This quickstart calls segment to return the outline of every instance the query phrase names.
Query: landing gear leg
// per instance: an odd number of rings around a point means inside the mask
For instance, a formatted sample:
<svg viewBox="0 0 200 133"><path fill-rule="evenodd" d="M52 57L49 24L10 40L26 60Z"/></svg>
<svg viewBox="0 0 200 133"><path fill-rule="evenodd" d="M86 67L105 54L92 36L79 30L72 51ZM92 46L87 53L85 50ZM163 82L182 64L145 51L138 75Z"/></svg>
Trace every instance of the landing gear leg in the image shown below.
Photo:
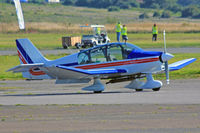
<svg viewBox="0 0 200 133"><path fill-rule="evenodd" d="M94 78L94 80L93 84L87 87L81 89L84 90L89 91L93 91L95 93L101 93L103 90L104 92L105 86L101 83L100 78Z"/></svg>

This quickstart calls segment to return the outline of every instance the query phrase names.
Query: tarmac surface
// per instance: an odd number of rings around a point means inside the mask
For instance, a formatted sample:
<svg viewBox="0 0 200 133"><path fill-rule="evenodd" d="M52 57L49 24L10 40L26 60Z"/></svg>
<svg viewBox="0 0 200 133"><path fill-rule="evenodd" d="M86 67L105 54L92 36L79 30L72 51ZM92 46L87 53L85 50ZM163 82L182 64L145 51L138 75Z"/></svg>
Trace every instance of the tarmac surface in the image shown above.
<svg viewBox="0 0 200 133"><path fill-rule="evenodd" d="M106 85L106 90L100 94L95 94L91 92L82 91L81 88L87 86L88 84L55 85L53 80L49 80L25 81L21 80L15 81L0 81L0 132L3 133L200 133L200 79L189 79L187 80L171 80L170 85L164 85L159 92L154 92L151 90L146 90L142 92L136 92L123 87L130 82L124 82Z"/></svg>
<svg viewBox="0 0 200 133"><path fill-rule="evenodd" d="M0 105L14 105L18 104L33 105L59 104L200 104L200 79L189 79L187 80L172 80L170 85L165 85L165 80L163 86L160 91L156 92L149 90L145 90L142 92L137 92L123 87L130 82L124 82L106 85L106 89L103 93L97 94L92 93L94 92L85 92L80 89L90 84L66 84L58 85L54 84L55 80L39 80L25 81L21 80L17 81L0 81Z"/></svg>

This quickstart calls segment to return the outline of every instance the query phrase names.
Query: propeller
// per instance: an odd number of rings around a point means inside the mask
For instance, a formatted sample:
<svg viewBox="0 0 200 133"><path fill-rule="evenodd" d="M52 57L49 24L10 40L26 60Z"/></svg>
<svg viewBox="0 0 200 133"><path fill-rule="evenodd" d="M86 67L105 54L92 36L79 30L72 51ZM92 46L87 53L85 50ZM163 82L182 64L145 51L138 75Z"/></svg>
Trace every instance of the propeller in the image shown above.
<svg viewBox="0 0 200 133"><path fill-rule="evenodd" d="M168 60L170 59L165 59L164 61L165 69L166 81L168 85L170 82L169 75L169 71ZM172 59L173 56L172 55L167 53L166 44L165 34L165 30L163 31L164 41L164 55L170 57L170 55Z"/></svg>

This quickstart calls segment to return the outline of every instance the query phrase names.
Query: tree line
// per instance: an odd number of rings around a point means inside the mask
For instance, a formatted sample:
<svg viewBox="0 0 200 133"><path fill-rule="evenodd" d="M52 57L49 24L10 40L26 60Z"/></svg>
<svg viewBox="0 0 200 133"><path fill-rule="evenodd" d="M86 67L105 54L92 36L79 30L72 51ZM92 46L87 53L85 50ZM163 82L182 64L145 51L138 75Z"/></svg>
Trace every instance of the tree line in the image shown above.
<svg viewBox="0 0 200 133"><path fill-rule="evenodd" d="M160 17L167 18L171 17L171 13L175 13L179 12L181 13L181 17L200 18L200 0L63 0L62 3L64 5L82 6L84 7L103 8L109 9L107 10L110 11L118 11L121 9L129 9L133 7L140 8L148 8L152 9L165 10L161 13L157 11L155 12L154 13L153 17ZM147 16L148 17L147 13L145 13L140 16L141 18Z"/></svg>
<svg viewBox="0 0 200 133"><path fill-rule="evenodd" d="M200 0L61 0L61 4L66 5L77 6L97 8L101 8L108 9L108 11L118 11L121 9L129 9L134 7L137 8L143 8L156 9L158 10L154 12L153 17L160 17L167 18L171 17L171 14L180 12L181 13L181 17L200 18ZM29 2L41 4L45 4L44 3L45 0L29 0ZM140 16L141 17L148 17L148 13L145 13ZM12 1L13 0L2 0L8 3ZM162 10L162 12L159 11Z"/></svg>

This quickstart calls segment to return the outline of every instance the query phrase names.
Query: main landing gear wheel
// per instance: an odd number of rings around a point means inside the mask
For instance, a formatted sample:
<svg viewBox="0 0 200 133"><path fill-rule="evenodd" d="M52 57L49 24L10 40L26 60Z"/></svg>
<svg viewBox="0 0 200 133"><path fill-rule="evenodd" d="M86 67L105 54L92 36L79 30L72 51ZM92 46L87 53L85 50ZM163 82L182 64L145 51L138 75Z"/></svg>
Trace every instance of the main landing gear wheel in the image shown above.
<svg viewBox="0 0 200 133"><path fill-rule="evenodd" d="M102 93L102 91L94 91L94 93Z"/></svg>
<svg viewBox="0 0 200 133"><path fill-rule="evenodd" d="M154 88L151 90L155 91L159 91L160 90L160 86L159 88Z"/></svg>
<svg viewBox="0 0 200 133"><path fill-rule="evenodd" d="M134 90L138 92L143 91L143 89L136 89Z"/></svg>

